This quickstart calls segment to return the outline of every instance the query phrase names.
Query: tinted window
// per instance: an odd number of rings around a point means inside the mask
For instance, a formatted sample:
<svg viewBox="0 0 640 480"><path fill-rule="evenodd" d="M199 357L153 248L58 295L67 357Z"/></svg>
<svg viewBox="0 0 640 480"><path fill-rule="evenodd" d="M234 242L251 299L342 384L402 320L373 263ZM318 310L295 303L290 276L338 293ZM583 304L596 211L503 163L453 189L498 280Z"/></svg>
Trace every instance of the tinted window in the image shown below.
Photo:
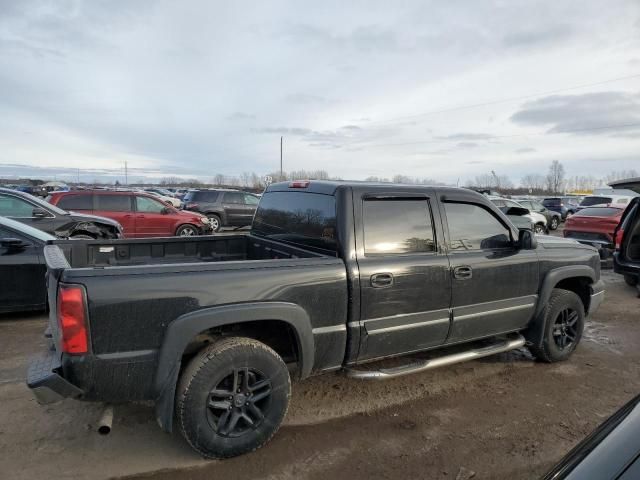
<svg viewBox="0 0 640 480"><path fill-rule="evenodd" d="M92 195L83 195L63 195L57 203L57 205L61 208L68 210L93 210L92 201Z"/></svg>
<svg viewBox="0 0 640 480"><path fill-rule="evenodd" d="M26 201L16 197L0 195L0 216L20 218L31 218L33 210L36 206Z"/></svg>
<svg viewBox="0 0 640 480"><path fill-rule="evenodd" d="M95 194L95 211L111 211L116 212L123 211L121 212L131 211L131 203L129 195L107 195Z"/></svg>
<svg viewBox="0 0 640 480"><path fill-rule="evenodd" d="M138 212L155 213L160 213L167 207L163 204L151 198L147 197L140 196L136 196L136 209Z"/></svg>
<svg viewBox="0 0 640 480"><path fill-rule="evenodd" d="M239 192L228 192L224 193L224 202L228 203L237 204L244 204L245 202L244 198L244 194Z"/></svg>
<svg viewBox="0 0 640 480"><path fill-rule="evenodd" d="M363 205L365 255L378 254L393 254L435 252L435 244L428 200L399 200L366 200Z"/></svg>
<svg viewBox="0 0 640 480"><path fill-rule="evenodd" d="M490 213L482 207L473 204L451 203L444 203L449 231L450 241L450 249L455 250L477 250L482 249L505 248L511 246L510 231Z"/></svg>
<svg viewBox="0 0 640 480"><path fill-rule="evenodd" d="M612 202L612 198L610 197L596 196L592 196L590 197L586 197L580 204L580 206L589 206L601 204L608 204Z"/></svg>
<svg viewBox="0 0 640 480"><path fill-rule="evenodd" d="M336 251L336 215L335 200L333 196L312 193L292 192L270 192L263 196L256 212L252 227L252 234L309 247L319 248L332 251Z"/></svg>
<svg viewBox="0 0 640 480"><path fill-rule="evenodd" d="M590 208L585 208L581 210L574 215L579 216L594 216L605 217L614 216L622 213L622 210L617 208L599 207L588 207Z"/></svg>
<svg viewBox="0 0 640 480"><path fill-rule="evenodd" d="M252 205L258 205L259 202L259 198L253 195L249 194L244 194L244 198L245 204Z"/></svg>
<svg viewBox="0 0 640 480"><path fill-rule="evenodd" d="M185 196L185 200L188 200L204 202L213 203L217 200L219 193L214 191L200 191L198 192L191 192L190 199Z"/></svg>
<svg viewBox="0 0 640 480"><path fill-rule="evenodd" d="M549 206L560 206L561 202L562 203L560 199L558 198L551 198L549 199L544 199L543 201L543 205L548 207Z"/></svg>
<svg viewBox="0 0 640 480"><path fill-rule="evenodd" d="M505 207L506 204L504 200L500 199L493 199L495 200L490 200L498 207Z"/></svg>

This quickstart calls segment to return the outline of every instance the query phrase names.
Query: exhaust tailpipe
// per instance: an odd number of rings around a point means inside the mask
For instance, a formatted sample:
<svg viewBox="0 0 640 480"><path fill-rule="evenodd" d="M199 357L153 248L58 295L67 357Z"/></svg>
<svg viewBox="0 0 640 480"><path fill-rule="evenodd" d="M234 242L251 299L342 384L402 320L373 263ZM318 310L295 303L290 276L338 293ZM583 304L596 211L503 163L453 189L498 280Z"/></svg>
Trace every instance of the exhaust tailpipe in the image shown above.
<svg viewBox="0 0 640 480"><path fill-rule="evenodd" d="M101 435L107 435L111 432L112 428L114 410L112 405L108 404L105 407L103 412L97 424L97 432Z"/></svg>

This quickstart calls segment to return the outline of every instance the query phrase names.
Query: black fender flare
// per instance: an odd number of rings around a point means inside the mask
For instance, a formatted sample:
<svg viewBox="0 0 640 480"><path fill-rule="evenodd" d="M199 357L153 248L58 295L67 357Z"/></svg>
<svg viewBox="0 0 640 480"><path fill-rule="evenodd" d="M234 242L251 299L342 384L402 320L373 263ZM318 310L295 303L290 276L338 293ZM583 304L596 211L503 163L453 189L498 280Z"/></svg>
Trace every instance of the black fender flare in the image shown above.
<svg viewBox="0 0 640 480"><path fill-rule="evenodd" d="M258 302L254 303L233 304L202 309L182 315L168 325L163 342L158 354L158 364L154 381L155 407L156 419L163 430L171 433L172 427L175 392L183 354L189 342L202 332L215 327L252 321L269 320L278 320L289 324L295 333L299 357L299 377L304 378L310 375L314 362L314 343L311 322L305 310L296 304L285 302Z"/></svg>
<svg viewBox="0 0 640 480"><path fill-rule="evenodd" d="M556 285L561 281L569 278L584 277L590 278L592 283L597 282L596 273L592 267L585 265L575 265L571 266L566 266L555 268L546 274L541 284L536 309L532 318L531 322L524 333L526 338L529 343L537 344L542 341L544 326L542 319L542 314L550 298L552 292Z"/></svg>

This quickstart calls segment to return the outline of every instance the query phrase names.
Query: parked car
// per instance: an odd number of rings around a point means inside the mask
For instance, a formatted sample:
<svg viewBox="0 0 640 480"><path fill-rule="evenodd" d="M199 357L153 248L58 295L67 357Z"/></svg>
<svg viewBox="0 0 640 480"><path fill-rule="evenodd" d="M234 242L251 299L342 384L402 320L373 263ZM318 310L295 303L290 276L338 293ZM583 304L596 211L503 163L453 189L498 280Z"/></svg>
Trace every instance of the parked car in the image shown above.
<svg viewBox="0 0 640 480"><path fill-rule="evenodd" d="M577 210L587 207L601 205L605 205L618 206L624 209L634 197L630 195L591 195L585 197L580 203Z"/></svg>
<svg viewBox="0 0 640 480"><path fill-rule="evenodd" d="M208 217L195 213L180 211L160 201L152 195L147 193L128 191L73 191L71 192L55 192L50 195L49 200L52 204L77 211L92 213L118 221L122 226L125 238L163 237L170 236L191 236L211 233Z"/></svg>
<svg viewBox="0 0 640 480"><path fill-rule="evenodd" d="M566 220L565 226L563 232L564 237L574 239L585 244L592 245L598 249L602 258L608 258L612 252L614 247L614 232L620 221L625 208L616 206L604 206L585 207Z"/></svg>
<svg viewBox="0 0 640 480"><path fill-rule="evenodd" d="M640 396L636 396L612 415L587 437L576 446L549 472L544 476L543 480L636 480L640 478Z"/></svg>
<svg viewBox="0 0 640 480"><path fill-rule="evenodd" d="M182 205L184 209L201 213L207 216L210 220L213 230L217 232L223 227L240 227L250 225L260 199L253 194L235 190L221 189L215 190L190 190L183 198Z"/></svg>
<svg viewBox="0 0 640 480"><path fill-rule="evenodd" d="M15 190L21 192L30 194L34 196L45 197L50 193L42 186L36 186L23 184L16 187Z"/></svg>
<svg viewBox="0 0 640 480"><path fill-rule="evenodd" d="M544 206L550 210L555 211L561 214L562 221L564 220L569 216L573 215L577 211L580 200L576 197L568 197L555 197L545 198L542 202L543 206Z"/></svg>
<svg viewBox="0 0 640 480"><path fill-rule="evenodd" d="M604 296L597 250L568 239L535 235L529 230L518 230L501 211L485 197L467 189L335 181L298 181L270 185L261 199L249 235L212 236L192 239L150 239L89 242L71 252L70 241L45 247L53 345L29 368L28 385L43 404L69 396L88 401L122 402L143 400L155 402L157 423L167 432L177 427L197 453L210 458L230 457L255 450L273 436L285 416L290 396L290 379L341 370L354 379L387 379L527 346L536 358L547 363L568 360L580 341L586 316L596 311ZM410 358L403 365L360 368L365 362L439 348L437 357L420 361Z"/></svg>
<svg viewBox="0 0 640 480"><path fill-rule="evenodd" d="M46 295L45 278L46 268L43 250L45 243L50 240L55 240L54 236L40 230L11 219L0 217L0 276L3 280L0 290L0 313L35 310L44 310L46 306Z"/></svg>
<svg viewBox="0 0 640 480"><path fill-rule="evenodd" d="M173 198L175 194L171 191L167 189L156 187L148 187L143 189L144 191L158 194L159 195L165 197L169 197Z"/></svg>
<svg viewBox="0 0 640 480"><path fill-rule="evenodd" d="M624 276L625 282L631 286L638 286L640 283L640 198L636 197L631 202L623 214L617 227L614 232L614 242L615 246L614 261L614 271Z"/></svg>
<svg viewBox="0 0 640 480"><path fill-rule="evenodd" d="M562 220L561 214L555 211L546 208L543 204L536 200L527 198L514 198L519 204L533 212L541 214L546 218L547 224L549 230L556 230L560 224Z"/></svg>
<svg viewBox="0 0 640 480"><path fill-rule="evenodd" d="M99 238L104 239L118 238L122 236L122 227L118 222L108 218L81 214L66 211L29 194L8 189L0 188L0 216L11 218L58 237L81 239Z"/></svg>
<svg viewBox="0 0 640 480"><path fill-rule="evenodd" d="M548 233L546 217L539 213L533 212L516 201L500 197L490 196L489 199L495 205L504 213L508 216L511 221L519 228L528 228L538 234L543 234Z"/></svg>
<svg viewBox="0 0 640 480"><path fill-rule="evenodd" d="M163 202L172 206L175 208L180 208L181 206L181 201L173 196L169 196L163 195L155 191L147 190L145 190L145 192L150 194L157 198Z"/></svg>

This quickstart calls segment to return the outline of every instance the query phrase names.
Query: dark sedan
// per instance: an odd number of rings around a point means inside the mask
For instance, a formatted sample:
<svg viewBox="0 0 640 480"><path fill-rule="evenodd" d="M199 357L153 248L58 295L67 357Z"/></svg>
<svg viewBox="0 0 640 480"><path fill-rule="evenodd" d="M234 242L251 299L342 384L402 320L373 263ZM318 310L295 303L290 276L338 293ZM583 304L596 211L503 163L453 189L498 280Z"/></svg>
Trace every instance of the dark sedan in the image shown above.
<svg viewBox="0 0 640 480"><path fill-rule="evenodd" d="M43 255L43 246L49 240L55 240L53 236L42 231L13 220L0 217L0 285L0 313L31 310L43 310L46 306L45 272L46 268Z"/></svg>
<svg viewBox="0 0 640 480"><path fill-rule="evenodd" d="M29 194L8 189L0 188L0 216L10 218L58 237L78 239L113 239L122 237L122 226L117 222L107 218L65 211Z"/></svg>

